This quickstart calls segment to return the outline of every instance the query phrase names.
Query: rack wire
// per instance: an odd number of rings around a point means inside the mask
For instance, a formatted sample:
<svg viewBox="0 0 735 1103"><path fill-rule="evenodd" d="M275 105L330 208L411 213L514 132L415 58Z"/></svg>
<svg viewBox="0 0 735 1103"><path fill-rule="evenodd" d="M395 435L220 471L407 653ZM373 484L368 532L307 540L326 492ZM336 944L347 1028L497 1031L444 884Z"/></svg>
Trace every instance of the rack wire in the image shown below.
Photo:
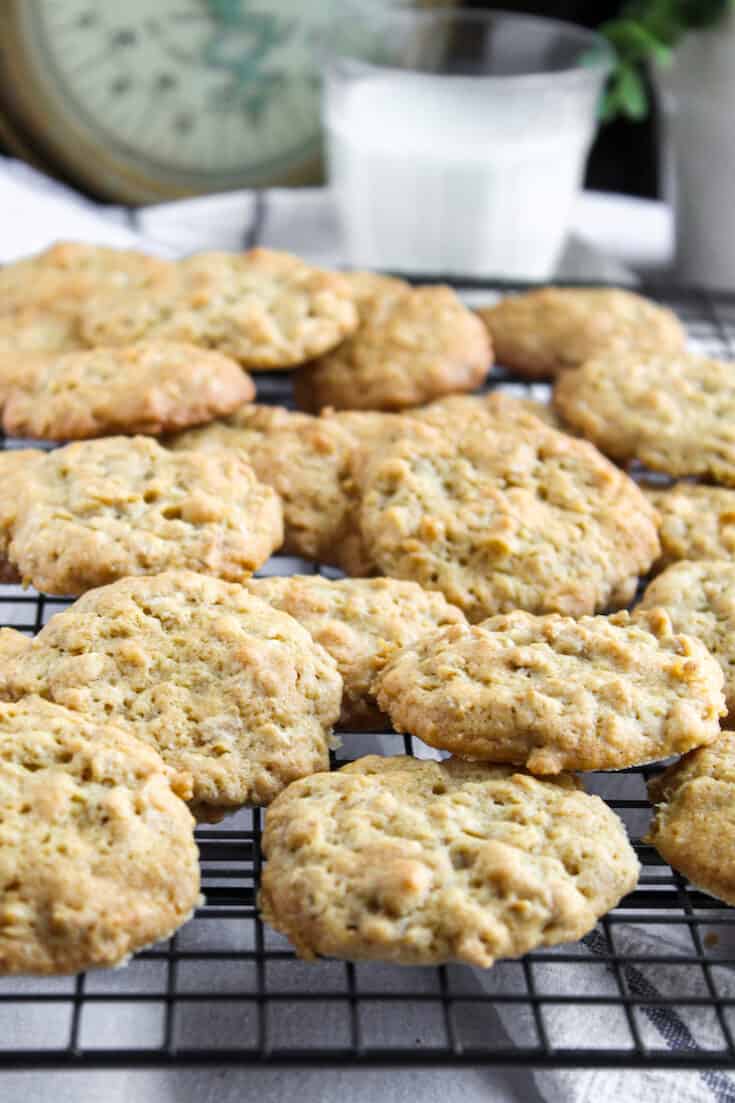
<svg viewBox="0 0 735 1103"><path fill-rule="evenodd" d="M518 962L502 962L484 973L467 967L414 968L329 961L299 963L286 941L259 921L256 902L261 869L261 812L244 810L219 825L198 828L204 904L178 935L135 956L125 970L96 972L69 978L0 978L0 1069L85 1068L230 1064L392 1066L526 1065L539 1068L610 1067L695 1069L710 1079L735 1066L735 911L692 887L641 840L650 815L644 787L651 768L588 776L588 787L603 796L625 821L643 867L639 885L581 943L533 952ZM735 294L710 295L701 291L651 287L645 293L676 310L700 349L735 360ZM0 586L0 622L32 634L69 601ZM387 731L370 735L345 733L333 766L368 752L422 754L419 742ZM276 374L258 377L260 401L291 402L289 377ZM267 565L267 573L336 572L318 565L276 558ZM524 386L498 370L488 385L544 396L548 385ZM516 288L461 281L473 293ZM3 446L16 448L26 442L8 440Z"/></svg>

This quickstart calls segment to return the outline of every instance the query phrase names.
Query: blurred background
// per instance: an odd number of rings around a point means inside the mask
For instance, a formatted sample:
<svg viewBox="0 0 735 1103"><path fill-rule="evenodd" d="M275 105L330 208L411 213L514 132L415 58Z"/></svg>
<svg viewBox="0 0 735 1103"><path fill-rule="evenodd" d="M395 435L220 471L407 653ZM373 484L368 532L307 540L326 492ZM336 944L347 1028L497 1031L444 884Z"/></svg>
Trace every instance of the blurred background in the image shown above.
<svg viewBox="0 0 735 1103"><path fill-rule="evenodd" d="M222 197L217 214L222 224L235 208L222 198L236 194L259 203L277 189L302 190L304 204L325 182L322 82L326 50L351 59L366 57L370 19L403 8L452 8L451 1L344 0L0 0L0 151L5 167L26 165L74 190L80 198L129 209L207 195ZM486 87L457 109L477 136L466 136L467 174L475 173L474 198L465 206L458 172L451 201L470 242L474 222L505 227L506 241L482 269L471 265L464 273L533 278L590 276L588 268L565 264L559 247L547 247L554 264L531 264L534 234L543 233L543 219L560 227L561 242L582 236L635 271L658 270L689 282L735 287L735 213L731 199L735 167L735 0L506 0L496 8L600 32L594 49L609 52L593 96L609 70L597 118L593 100L575 107L559 101L560 132L547 102L547 119L541 123L545 92L514 116L512 135L494 90L490 104ZM552 48L520 47L511 63L503 54L506 33L498 27L475 45L475 60L487 60L488 70L471 69L472 78L506 75L509 105L519 89L513 78L534 71L563 96L565 76ZM433 155L458 162L450 124L433 148L425 132L427 159L401 180L425 206L416 225L432 225L440 208L441 180L436 176L432 208L418 178ZM385 201L359 192L359 173L346 174L335 190L335 160L332 156L333 206L344 230L350 188L354 207L372 201L374 214L385 215ZM394 159L406 154L406 145L388 107L374 129L395 142ZM345 236L346 250L324 250L337 263L374 263ZM590 51L582 44L564 64L583 83ZM541 210L542 178L564 162L567 180L552 179L547 210ZM237 248L243 236L234 228L215 243ZM445 77L462 69L422 69L423 61L413 71ZM497 6L465 0L459 6L479 13ZM215 245L191 231L186 247ZM567 152L549 149L568 130ZM415 55L426 49L426 35L416 31ZM524 144L522 117L537 128ZM277 238L286 247L305 248L302 241ZM441 272L461 271L450 257ZM524 242L510 240L526 222ZM406 75L412 64L404 57L397 62ZM511 218L505 206L517 191ZM449 37L439 47L449 58ZM346 85L332 99L351 95ZM579 139L574 151L574 111ZM515 251L517 264L503 261Z"/></svg>
<svg viewBox="0 0 735 1103"><path fill-rule="evenodd" d="M126 202L143 202L234 187L316 183L322 176L318 135L318 76L310 60L343 6L338 0L250 2L237 0L4 0L0 17L3 74L0 80L0 150L21 158L94 197ZM593 147L586 175L587 187L651 197L660 194L657 166L657 116L655 105L643 120L618 119L603 127ZM594 29L620 14L621 0L551 0L547 3L506 0L498 8L568 20ZM461 6L476 9L489 6L467 0Z"/></svg>

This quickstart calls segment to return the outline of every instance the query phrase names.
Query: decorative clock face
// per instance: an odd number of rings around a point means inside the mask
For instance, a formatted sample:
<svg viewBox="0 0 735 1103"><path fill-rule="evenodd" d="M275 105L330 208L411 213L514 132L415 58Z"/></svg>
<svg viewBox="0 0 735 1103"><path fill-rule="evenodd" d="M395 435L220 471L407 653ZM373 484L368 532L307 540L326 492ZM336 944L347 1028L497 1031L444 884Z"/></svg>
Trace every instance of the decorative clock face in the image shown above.
<svg viewBox="0 0 735 1103"><path fill-rule="evenodd" d="M283 169L315 156L319 146L319 78L316 51L343 4L334 0L198 0L26 0L21 9L24 39L51 96L104 148L136 162L142 170L178 172L190 179L259 176L268 179Z"/></svg>

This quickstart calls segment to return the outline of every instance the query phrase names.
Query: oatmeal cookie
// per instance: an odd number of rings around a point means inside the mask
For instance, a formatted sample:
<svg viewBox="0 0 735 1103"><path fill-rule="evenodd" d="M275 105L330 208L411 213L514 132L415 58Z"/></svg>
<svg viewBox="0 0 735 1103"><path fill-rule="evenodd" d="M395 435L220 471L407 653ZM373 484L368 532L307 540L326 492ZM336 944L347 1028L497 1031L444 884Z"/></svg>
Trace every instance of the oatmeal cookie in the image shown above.
<svg viewBox="0 0 735 1103"><path fill-rule="evenodd" d="M403 281L367 272L358 272L347 275L355 294L360 323L355 333L338 347L298 373L293 387L298 406L314 413L326 406L351 409L398 410L419 405L445 394L472 390L482 383L492 363L492 350L483 325L448 286L412 287Z"/></svg>
<svg viewBox="0 0 735 1103"><path fill-rule="evenodd" d="M253 370L293 368L334 348L357 327L357 314L350 285L343 275L314 268L295 256L265 249L255 249L239 254L216 252L198 254L179 262L171 276L158 287L141 292L105 294L87 304L82 314L81 331L84 340L91 345L125 345L147 338L181 341L217 349Z"/></svg>
<svg viewBox="0 0 735 1103"><path fill-rule="evenodd" d="M517 957L536 947L579 939L637 883L639 866L619 818L597 797L586 794L568 774L544 781L507 767L450 760L443 762L369 756L336 772L319 774L290 786L269 809L263 843L266 861L259 901L264 919L291 940L300 956L309 959L321 954L356 960L380 960L413 965L458 961L487 968L500 958Z"/></svg>
<svg viewBox="0 0 735 1103"><path fill-rule="evenodd" d="M578 366L605 348L623 353L632 348L648 347L664 354L678 354L686 344L686 332L673 312L631 291L612 288L569 288L547 287L502 299L498 304L477 310L490 332L498 362L528 379L549 377Z"/></svg>
<svg viewBox="0 0 735 1103"><path fill-rule="evenodd" d="M456 439L427 424L372 459L366 476L359 523L369 558L387 575L416 580L427 589L439 589L473 621L519 608L534 612L557 612L578 616L628 604L635 591L638 576L646 572L659 553L655 512L636 485L587 443L556 431L525 414L531 424L520 433L514 424L489 433L480 427Z"/></svg>
<svg viewBox="0 0 735 1103"><path fill-rule="evenodd" d="M342 684L335 662L295 620L236 585L186 571L172 571L155 576L127 579L89 592L67 610L55 615L18 657L3 660L2 695L17 700L35 693L97 723L109 720L156 749L168 765L191 776L193 809L201 819L214 819L245 803L266 804L292 780L327 767L331 727L339 715Z"/></svg>
<svg viewBox="0 0 735 1103"><path fill-rule="evenodd" d="M228 418L205 427L184 432L168 442L172 448L210 452L231 449L240 450L252 466L258 478L277 492L282 500L284 516L284 553L333 563L336 547L347 525L352 509L351 486L352 477L351 464L353 440L336 422L290 411L282 407L251 404L242 407Z"/></svg>
<svg viewBox="0 0 735 1103"><path fill-rule="evenodd" d="M657 760L714 741L719 734L719 717L725 714L721 671L699 640L676 634L665 617L641 618L634 624L626 611L609 617L536 616L519 611L490 619L476 626L453 626L425 636L398 653L383 669L374 684L377 700L399 730L409 732L432 745L467 758L525 765L532 773L555 774L563 770L618 769Z"/></svg>
<svg viewBox="0 0 735 1103"><path fill-rule="evenodd" d="M15 566L8 558L10 543L19 503L24 487L30 480L30 473L34 466L47 455L43 451L34 449L0 450L0 483L2 490L0 497L0 583L7 584L19 582L21 578Z"/></svg>
<svg viewBox="0 0 735 1103"><path fill-rule="evenodd" d="M461 611L448 603L441 594L424 590L415 583L384 578L331 580L316 575L260 578L245 583L249 591L296 619L336 661L344 684L340 724L342 728L367 729L385 726L385 717L377 707L371 690L375 676L397 651L426 633L451 624L464 623L465 619Z"/></svg>
<svg viewBox="0 0 735 1103"><path fill-rule="evenodd" d="M683 560L670 566L649 584L633 615L650 618L654 613L664 611L676 631L686 633L700 640L722 667L725 681L724 690L729 714L735 714L735 562L708 560L691 561Z"/></svg>
<svg viewBox="0 0 735 1103"><path fill-rule="evenodd" d="M16 703L0 703L0 973L67 974L94 967L123 965L133 952L170 935L190 916L199 899L199 865L191 815L181 798L189 795L188 780L166 767L157 753L103 717L91 720L35 696Z"/></svg>
<svg viewBox="0 0 735 1103"><path fill-rule="evenodd" d="M76 242L62 241L37 254L9 264L0 269L0 314L11 314L16 311L34 308L78 322L81 309L90 297L101 292L125 294L142 289L150 292L165 283L176 267L173 262L150 256L142 252Z"/></svg>
<svg viewBox="0 0 735 1103"><path fill-rule="evenodd" d="M655 807L655 815L645 840L657 849L666 862L682 873L696 886L715 897L735 906L735 863L731 860L735 847L735 733L726 730L713 745L691 752L649 783L649 796Z"/></svg>
<svg viewBox="0 0 735 1103"><path fill-rule="evenodd" d="M8 557L25 582L47 593L76 594L127 575L154 574L171 567L185 567L237 581L253 573L282 542L282 513L278 495L258 481L249 465L239 455L168 451L148 437L110 437L74 443L44 455L18 476L22 483L13 522Z"/></svg>
<svg viewBox="0 0 735 1103"><path fill-rule="evenodd" d="M735 375L732 364L695 355L630 354L604 354L588 361L577 371L564 373L555 385L554 402L564 418L610 457L621 461L636 460L655 470L674 476L705 476L717 482L735 486Z"/></svg>
<svg viewBox="0 0 735 1103"><path fill-rule="evenodd" d="M670 488L643 488L647 497L659 514L659 533L662 549L659 565L664 566L679 560L723 559L735 559L735 490L724 488L681 482Z"/></svg>
<svg viewBox="0 0 735 1103"><path fill-rule="evenodd" d="M4 408L3 427L8 435L51 440L73 440L125 433L158 434L184 428L228 414L255 396L253 381L236 362L219 353L180 343L150 341L117 348L98 348L43 358L29 380L10 392Z"/></svg>

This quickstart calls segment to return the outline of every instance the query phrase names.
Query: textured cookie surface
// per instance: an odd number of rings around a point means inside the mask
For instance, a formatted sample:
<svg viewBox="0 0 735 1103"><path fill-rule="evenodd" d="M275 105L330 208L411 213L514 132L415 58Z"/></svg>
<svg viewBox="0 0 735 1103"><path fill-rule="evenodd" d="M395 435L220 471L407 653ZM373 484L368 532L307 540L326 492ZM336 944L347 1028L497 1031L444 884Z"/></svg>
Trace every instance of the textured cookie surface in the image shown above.
<svg viewBox="0 0 735 1103"><path fill-rule="evenodd" d="M649 584L633 616L649 617L649 610L664 609L676 632L683 632L700 640L722 667L725 680L724 689L729 714L735 714L735 563L711 560L689 561L683 560L670 566Z"/></svg>
<svg viewBox="0 0 735 1103"><path fill-rule="evenodd" d="M599 798L585 794L568 775L542 781L508 767L469 763L454 759L442 763L370 756L334 773L316 775L290 787L269 809L263 843L267 858L259 901L265 919L291 939L301 957L320 955L420 964L459 961L486 967L499 958L520 956L534 947L576 940L636 885L639 867L619 819Z"/></svg>
<svg viewBox="0 0 735 1103"><path fill-rule="evenodd" d="M166 768L157 753L105 719L91 720L36 697L16 703L0 703L0 973L71 973L91 967L121 965L132 952L173 933L187 919L198 902L199 868L191 815L181 798L188 795L187 781Z"/></svg>
<svg viewBox="0 0 735 1103"><path fill-rule="evenodd" d="M533 423L528 418L533 417L556 429L563 430L562 422L549 405L533 399L515 397L505 392L496 391L481 395L454 395L443 398L411 411L411 416L451 434L460 434L477 427L504 427L533 428Z"/></svg>
<svg viewBox="0 0 735 1103"><path fill-rule="evenodd" d="M282 541L281 504L274 492L259 482L246 461L236 454L171 453L147 437L112 437L72 444L54 451L33 464L24 481L13 526L8 556L25 581L48 593L75 594L127 575L153 574L172 567L184 567L236 581L251 574Z"/></svg>
<svg viewBox="0 0 735 1103"><path fill-rule="evenodd" d="M372 458L399 440L410 437L418 422L407 413L402 414L391 412L367 410L351 410L335 411L330 409L323 412L320 421L336 425L349 434L351 441L349 468L349 510L345 520L344 531L333 540L331 558L346 574L356 577L364 577L372 574L381 573L367 551L360 528L360 509L365 475Z"/></svg>
<svg viewBox="0 0 735 1103"><path fill-rule="evenodd" d="M0 314L0 379L4 386L6 374L13 363L36 354L57 354L77 350L84 347L78 334L75 320L61 310L57 314L50 308L29 306L18 308L10 312Z"/></svg>
<svg viewBox="0 0 735 1103"><path fill-rule="evenodd" d="M667 862L686 876L694 885L730 904L735 904L735 862L731 859L735 849L735 733L725 730L719 739L710 746L691 752L649 783L649 798L656 808L646 841L653 845Z"/></svg>
<svg viewBox="0 0 735 1103"><path fill-rule="evenodd" d="M5 315L0 314L0 407L4 404L9 394L15 389L31 384L35 374L47 361L48 357L80 350L83 346L77 334L75 320L64 314L29 306Z"/></svg>
<svg viewBox="0 0 735 1103"><path fill-rule="evenodd" d="M610 456L620 460L636 459L653 469L672 475L700 475L728 485L735 485L735 376L732 364L695 355L670 356L645 353L638 355L632 353L602 355L585 363L578 371L565 373L556 384L553 401L565 419Z"/></svg>
<svg viewBox="0 0 735 1103"><path fill-rule="evenodd" d="M549 287L502 299L497 305L477 310L491 333L498 362L528 378L538 378L556 375L563 370L576 367L605 348L622 351L643 346L665 353L677 353L683 349L687 336L673 312L630 291L610 288L555 288Z"/></svg>
<svg viewBox="0 0 735 1103"><path fill-rule="evenodd" d="M316 413L323 407L398 410L418 405L444 394L472 390L484 380L492 361L492 349L483 325L449 287L441 286L413 287L402 281L362 271L347 276L354 290L360 321L357 331L338 348L302 370L295 379L295 395L298 406Z"/></svg>
<svg viewBox="0 0 735 1103"><path fill-rule="evenodd" d="M80 329L85 340L91 345L126 344L146 338L166 339L213 347L253 369L292 368L331 349L357 327L357 313L349 283L343 276L311 267L295 256L263 249L237 254L212 252L195 255L178 263L169 279L155 289L139 293L105 295L87 304Z"/></svg>
<svg viewBox="0 0 735 1103"><path fill-rule="evenodd" d="M10 543L19 503L24 487L29 484L31 471L39 460L43 460L45 453L35 449L0 450L0 483L2 490L0 497L0 583L11 583L20 581L20 575L8 558Z"/></svg>
<svg viewBox="0 0 735 1103"><path fill-rule="evenodd" d="M251 404L243 406L230 417L205 427L184 432L168 443L175 449L218 451L223 448L240 450L252 466L258 478L277 492L282 500L284 515L284 552L333 563L336 544L343 534L351 509L351 459L353 440L336 421L316 418L279 407Z"/></svg>
<svg viewBox="0 0 735 1103"><path fill-rule="evenodd" d="M719 734L719 716L724 714L721 670L698 640L675 633L665 617L655 616L650 627L644 619L633 625L627 613L575 620L555 615L540 617L517 611L470 627L454 626L426 636L401 651L379 674L375 688L378 701L399 730L409 732L436 746L468 758L525 765L534 773L553 774L563 770L617 769L664 758L713 741Z"/></svg>
<svg viewBox="0 0 735 1103"><path fill-rule="evenodd" d="M521 432L514 426L489 432L480 428L455 439L429 425L389 448L371 464L364 487L360 524L368 554L385 574L414 580L429 589L440 589L451 603L461 606L471 621L519 607L534 612L559 612L577 616L628 603L634 593L637 577L647 570L659 552L654 511L635 484L587 443L559 433L526 414L531 425Z"/></svg>
<svg viewBox="0 0 735 1103"><path fill-rule="evenodd" d="M81 309L89 297L102 291L123 294L144 288L150 291L165 282L175 267L172 262L149 256L136 250L122 250L110 247L74 242L59 242L40 253L5 266L0 271L0 313L6 314L29 308L49 311L54 315L77 320Z"/></svg>
<svg viewBox="0 0 735 1103"><path fill-rule="evenodd" d="M119 433L162 433L204 422L229 413L254 397L255 389L251 379L236 362L216 352L181 343L149 341L130 346L79 351L44 358L27 382L9 394L4 411L3 424L6 434L54 440L81 439Z"/></svg>
<svg viewBox="0 0 735 1103"><path fill-rule="evenodd" d="M290 781L326 767L328 736L340 710L341 680L334 661L295 620L248 593L243 587L182 570L151 577L127 579L88 593L66 611L53 617L16 660L8 659L3 665L3 692L13 700L35 693L97 721L108 718L157 749L167 764L192 775L194 808L204 819L247 802L266 804Z"/></svg>
<svg viewBox="0 0 735 1103"><path fill-rule="evenodd" d="M669 489L644 489L644 493L660 515L659 536L662 548L661 565L681 560L718 559L726 560L735 558L735 490L682 482Z"/></svg>
<svg viewBox="0 0 735 1103"><path fill-rule="evenodd" d="M377 708L371 689L376 674L399 649L424 634L450 624L465 623L462 612L448 603L441 594L424 590L415 583L389 579L350 579L334 581L315 575L253 579L245 585L251 592L296 619L336 660L344 685L340 723L343 727L366 728L384 725L385 721Z"/></svg>

